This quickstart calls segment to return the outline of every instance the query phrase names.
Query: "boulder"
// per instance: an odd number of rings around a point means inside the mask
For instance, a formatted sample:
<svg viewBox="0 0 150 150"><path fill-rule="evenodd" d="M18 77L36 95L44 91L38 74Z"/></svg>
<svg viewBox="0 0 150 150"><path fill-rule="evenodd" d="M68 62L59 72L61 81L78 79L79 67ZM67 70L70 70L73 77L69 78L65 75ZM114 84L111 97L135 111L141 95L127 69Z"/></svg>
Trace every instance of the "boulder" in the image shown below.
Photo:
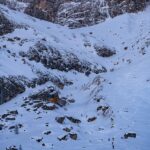
<svg viewBox="0 0 150 150"><path fill-rule="evenodd" d="M65 119L65 117L56 117L55 119L58 123L63 124Z"/></svg>
<svg viewBox="0 0 150 150"><path fill-rule="evenodd" d="M77 136L78 137L76 133L71 133L69 134L71 139L73 140L77 140Z"/></svg>
<svg viewBox="0 0 150 150"><path fill-rule="evenodd" d="M95 44L95 47L94 47L97 53L97 55L101 56L102 57L110 57L116 54L116 51L114 50L109 49L111 48L97 46Z"/></svg>
<svg viewBox="0 0 150 150"><path fill-rule="evenodd" d="M136 138L136 133L125 133L124 136L125 139L132 138Z"/></svg>

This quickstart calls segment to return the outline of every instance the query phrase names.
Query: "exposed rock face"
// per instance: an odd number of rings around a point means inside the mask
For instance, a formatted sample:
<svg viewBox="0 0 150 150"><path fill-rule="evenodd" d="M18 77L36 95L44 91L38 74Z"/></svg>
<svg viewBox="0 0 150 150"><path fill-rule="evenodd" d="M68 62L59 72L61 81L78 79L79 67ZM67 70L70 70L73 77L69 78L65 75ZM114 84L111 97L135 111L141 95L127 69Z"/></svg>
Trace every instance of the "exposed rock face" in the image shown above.
<svg viewBox="0 0 150 150"><path fill-rule="evenodd" d="M72 84L67 81L61 81L58 77L54 76L52 76L44 74L39 74L37 78L34 78L30 80L27 78L23 76L11 76L7 77L3 76L0 77L0 104L4 103L10 100L15 97L19 94L23 93L24 92L26 87L30 88L34 88L38 85L40 85L44 84L49 81L51 82L57 87L61 89L66 85L66 86ZM38 98L36 99L44 98L44 96L47 97L46 93L40 93L37 95L35 95L35 99ZM34 94L32 98L34 99Z"/></svg>
<svg viewBox="0 0 150 150"><path fill-rule="evenodd" d="M145 2L147 1L143 0L109 0L108 2L108 6L112 9L109 9L109 13L111 17L115 17L116 16L124 13L127 12L129 13L136 12L140 11L144 9L146 3Z"/></svg>
<svg viewBox="0 0 150 150"><path fill-rule="evenodd" d="M85 26L93 25L103 21L107 18L110 17L114 17L127 12L129 13L136 12L140 11L144 9L146 4L149 0L91 0L40 0L17 0L13 1L9 0L0 0L0 3L6 5L10 8L17 10L24 11L28 14L35 17L55 23L67 26L71 28L77 28Z"/></svg>
<svg viewBox="0 0 150 150"><path fill-rule="evenodd" d="M89 62L82 60L79 59L75 54L71 53L67 53L63 54L61 53L56 49L52 47L48 47L44 45L45 44L39 42L39 43L36 44L35 47L31 47L27 53L21 53L19 54L23 57L27 57L29 60L39 62L43 64L46 68L56 69L58 70L67 72L73 70L83 73L86 73L87 71L96 73L97 74L102 72L106 72L107 71L104 67L102 68L98 68L98 67L93 65Z"/></svg>
<svg viewBox="0 0 150 150"><path fill-rule="evenodd" d="M145 6L145 0L94 0L92 1L90 0L43 0L34 0L34 1L30 3L29 7L26 8L25 12L30 15L42 19L46 20L63 25L67 25L71 28L75 28L96 24L102 21L103 21L108 17L114 17L118 15L122 14L126 12L135 12L143 10Z"/></svg>
<svg viewBox="0 0 150 150"><path fill-rule="evenodd" d="M0 4L7 5L7 7L8 7L15 10L24 11L25 9L28 5L28 4L32 2L34 0L0 0Z"/></svg>
<svg viewBox="0 0 150 150"><path fill-rule="evenodd" d="M114 50L112 50L106 47L102 47L96 46L94 47L97 53L97 55L101 56L102 57L110 57L116 54L116 51Z"/></svg>
<svg viewBox="0 0 150 150"><path fill-rule="evenodd" d="M13 24L0 12L0 36L11 32L14 30Z"/></svg>
<svg viewBox="0 0 150 150"><path fill-rule="evenodd" d="M0 102L1 104L10 100L19 94L24 92L25 91L25 87L20 81L16 79L11 76L12 77L0 77L0 98L1 102Z"/></svg>
<svg viewBox="0 0 150 150"><path fill-rule="evenodd" d="M51 22L55 22L56 12L57 14L58 9L59 5L58 7L59 4L55 4L58 2L54 0L36 0L34 1L30 4L30 5L25 11L26 13L38 18L51 21Z"/></svg>

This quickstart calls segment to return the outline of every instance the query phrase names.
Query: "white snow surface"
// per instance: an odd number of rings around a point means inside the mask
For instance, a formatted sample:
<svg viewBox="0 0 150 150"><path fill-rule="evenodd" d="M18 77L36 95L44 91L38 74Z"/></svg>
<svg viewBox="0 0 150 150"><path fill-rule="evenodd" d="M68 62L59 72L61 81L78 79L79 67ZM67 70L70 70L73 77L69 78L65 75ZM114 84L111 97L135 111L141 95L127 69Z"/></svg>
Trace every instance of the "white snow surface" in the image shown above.
<svg viewBox="0 0 150 150"><path fill-rule="evenodd" d="M19 113L14 121L8 121L4 124L9 127L19 123L23 124L23 128L19 129L19 135L12 132L7 128L0 131L0 150L4 150L11 145L22 146L22 150L48 150L52 149L57 150L63 149L68 150L109 150L113 149L120 150L149 150L150 144L150 101L149 97L150 89L150 72L149 68L150 64L150 6L145 11L134 14L125 14L112 19L108 19L104 22L94 26L71 30L71 29L37 19L31 17L20 12L14 11L0 5L0 8L9 19L15 23L20 25L27 26L28 30L20 28L9 34L0 37L0 46L7 45L7 48L0 49L0 76L17 75L23 75L31 79L37 76L35 70L41 70L59 76L64 76L75 84L66 87L61 91L61 95L75 99L75 103L67 105L53 111L48 111L40 110L41 114L37 114L33 111L26 111L26 109L20 106L23 102L23 98L37 91L46 87L51 83L44 84L33 89L29 88L26 91L10 101L0 106L0 116L10 110L17 110ZM108 71L97 75L93 73L88 77L81 73L71 71L67 73L55 70L47 69L39 63L31 62L24 64L19 55L19 51L26 51L38 41L45 38L50 45L58 49L63 53L67 51L75 54L81 59L87 60L91 63L101 65L106 67ZM108 58L103 58L97 55L93 45L105 46L116 50L116 55ZM72 116L81 120L79 125L74 124L67 121L63 125L59 124L55 121L55 117L63 116L65 115ZM61 130L66 127L73 127L72 133L78 133L77 140L60 141L56 138L66 135L66 131ZM21 46L16 42L7 41L7 39L16 36L20 37L22 40L29 39ZM104 115L96 110L101 105L109 106L110 108L108 115ZM136 133L136 138L123 139L124 134L129 132ZM98 103L94 99L95 96L101 96L105 99ZM87 119L94 116L98 118L92 122L87 122ZM15 58L5 51L8 49L17 56ZM51 130L51 135L44 135L43 132ZM36 142L36 139L44 137L41 143ZM85 47L84 43L90 43L90 46ZM100 79L100 84L94 80ZM45 123L49 123L49 126L45 126ZM42 147L42 142L46 144ZM143 47L145 54L142 53ZM123 49L128 46L127 50Z"/></svg>

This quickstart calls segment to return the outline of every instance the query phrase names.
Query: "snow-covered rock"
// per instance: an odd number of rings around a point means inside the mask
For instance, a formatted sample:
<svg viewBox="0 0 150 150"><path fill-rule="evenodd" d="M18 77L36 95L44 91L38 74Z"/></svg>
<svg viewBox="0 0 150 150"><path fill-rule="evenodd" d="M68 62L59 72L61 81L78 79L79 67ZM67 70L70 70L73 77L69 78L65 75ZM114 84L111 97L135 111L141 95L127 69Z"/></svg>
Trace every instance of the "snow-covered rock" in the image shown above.
<svg viewBox="0 0 150 150"><path fill-rule="evenodd" d="M14 26L13 23L12 23L5 17L1 11L0 12L0 36L11 32L14 30Z"/></svg>
<svg viewBox="0 0 150 150"><path fill-rule="evenodd" d="M114 17L127 12L129 13L136 12L143 10L145 8L146 2L145 0L135 0L137 1L131 0L132 1L126 0L121 1L119 0L71 0L54 0L56 1L50 0L34 0L36 1L32 1L30 5L26 8L25 12L30 15L38 18L46 20L63 25L68 26L71 28L77 28L85 26L93 25L103 21L110 17Z"/></svg>

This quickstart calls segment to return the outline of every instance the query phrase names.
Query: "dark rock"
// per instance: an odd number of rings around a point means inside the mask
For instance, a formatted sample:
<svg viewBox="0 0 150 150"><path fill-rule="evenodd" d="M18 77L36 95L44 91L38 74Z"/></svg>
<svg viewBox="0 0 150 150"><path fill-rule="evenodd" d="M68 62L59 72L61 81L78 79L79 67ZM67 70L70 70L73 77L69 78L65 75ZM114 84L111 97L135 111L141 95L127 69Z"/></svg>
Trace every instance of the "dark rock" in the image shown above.
<svg viewBox="0 0 150 150"><path fill-rule="evenodd" d="M4 125L2 124L0 124L0 131L3 129Z"/></svg>
<svg viewBox="0 0 150 150"><path fill-rule="evenodd" d="M9 128L10 130L15 129L15 126L10 126Z"/></svg>
<svg viewBox="0 0 150 150"><path fill-rule="evenodd" d="M98 108L97 106L97 111L100 111L104 117L110 116L109 117L113 114L113 112L110 106L99 106Z"/></svg>
<svg viewBox="0 0 150 150"><path fill-rule="evenodd" d="M30 47L29 51L25 54L20 54L24 56L22 57L27 57L30 61L34 61L42 63L46 68L56 69L58 70L67 72L73 70L83 73L87 72L87 71L96 73L97 74L102 72L106 72L106 68L105 70L104 67L98 68L98 66L91 64L91 63L84 60L79 60L79 59L75 54L67 52L63 54L59 52L60 51L55 48L50 46L45 46L42 42L38 42L34 47ZM61 88L63 88L64 85L62 84Z"/></svg>
<svg viewBox="0 0 150 150"><path fill-rule="evenodd" d="M19 94L23 93L25 91L25 87L22 83L18 78L14 78L14 76L5 77L3 76L4 77L0 77L0 92L2 96L3 101L0 102L3 103L4 103L10 100L15 97Z"/></svg>
<svg viewBox="0 0 150 150"><path fill-rule="evenodd" d="M125 139L132 138L136 138L136 133L125 133L124 136Z"/></svg>
<svg viewBox="0 0 150 150"><path fill-rule="evenodd" d="M39 144L43 139L44 138L40 138L36 140Z"/></svg>
<svg viewBox="0 0 150 150"><path fill-rule="evenodd" d="M58 123L63 124L65 119L65 117L56 117L55 119Z"/></svg>
<svg viewBox="0 0 150 150"><path fill-rule="evenodd" d="M45 135L47 135L51 134L51 131L48 131L44 132Z"/></svg>
<svg viewBox="0 0 150 150"><path fill-rule="evenodd" d="M57 109L56 105L50 106L45 105L41 107L43 108L41 109L46 110L53 110Z"/></svg>
<svg viewBox="0 0 150 150"><path fill-rule="evenodd" d="M15 120L15 118L6 118L7 121L11 121Z"/></svg>
<svg viewBox="0 0 150 150"><path fill-rule="evenodd" d="M16 110L12 111L9 111L9 114L16 115L18 115L18 111Z"/></svg>
<svg viewBox="0 0 150 150"><path fill-rule="evenodd" d="M14 126L10 126L9 129L11 130L16 128L17 125L18 128L22 128L24 126L22 124L18 124Z"/></svg>
<svg viewBox="0 0 150 150"><path fill-rule="evenodd" d="M0 36L13 32L14 28L13 24L1 13L3 12L0 12Z"/></svg>
<svg viewBox="0 0 150 150"><path fill-rule="evenodd" d="M102 110L104 112L109 109L109 106L99 106L97 109L97 111Z"/></svg>
<svg viewBox="0 0 150 150"><path fill-rule="evenodd" d="M39 109L37 108L42 108L44 104L41 102L39 103L34 105L33 107Z"/></svg>
<svg viewBox="0 0 150 150"><path fill-rule="evenodd" d="M115 53L116 55L116 51L114 50L112 50L108 48L104 47L94 46L96 47L94 47L98 55L102 57L109 57L114 55Z"/></svg>
<svg viewBox="0 0 150 150"><path fill-rule="evenodd" d="M73 99L68 99L67 101L70 103L75 103L75 100Z"/></svg>
<svg viewBox="0 0 150 150"><path fill-rule="evenodd" d="M92 122L96 120L98 118L95 117L91 117L93 118L90 118L86 121L91 122Z"/></svg>
<svg viewBox="0 0 150 150"><path fill-rule="evenodd" d="M8 148L5 149L7 150L19 150L15 147L17 146L11 146Z"/></svg>
<svg viewBox="0 0 150 150"><path fill-rule="evenodd" d="M77 134L73 133L75 134L71 133L69 134L71 139L76 140L77 140Z"/></svg>
<svg viewBox="0 0 150 150"><path fill-rule="evenodd" d="M53 86L49 87L47 89L39 91L39 92L28 97L34 100L37 100L48 101L49 97L54 95L54 92L57 96L58 94L58 93Z"/></svg>
<svg viewBox="0 0 150 150"><path fill-rule="evenodd" d="M28 105L25 103L20 106L22 107L26 107Z"/></svg>
<svg viewBox="0 0 150 150"><path fill-rule="evenodd" d="M67 132L71 132L72 128L66 128L68 127L62 129Z"/></svg>
<svg viewBox="0 0 150 150"><path fill-rule="evenodd" d="M68 139L68 135L64 135L63 137L58 137L58 140L61 141L67 141Z"/></svg>
<svg viewBox="0 0 150 150"><path fill-rule="evenodd" d="M81 123L81 120L71 117L66 116L67 119L73 123L76 123L77 124Z"/></svg>
<svg viewBox="0 0 150 150"><path fill-rule="evenodd" d="M11 114L3 114L1 118L4 119L10 115Z"/></svg>
<svg viewBox="0 0 150 150"><path fill-rule="evenodd" d="M62 99L59 99L57 104L62 107L63 105L64 107L67 103L67 101L65 99L61 98Z"/></svg>

